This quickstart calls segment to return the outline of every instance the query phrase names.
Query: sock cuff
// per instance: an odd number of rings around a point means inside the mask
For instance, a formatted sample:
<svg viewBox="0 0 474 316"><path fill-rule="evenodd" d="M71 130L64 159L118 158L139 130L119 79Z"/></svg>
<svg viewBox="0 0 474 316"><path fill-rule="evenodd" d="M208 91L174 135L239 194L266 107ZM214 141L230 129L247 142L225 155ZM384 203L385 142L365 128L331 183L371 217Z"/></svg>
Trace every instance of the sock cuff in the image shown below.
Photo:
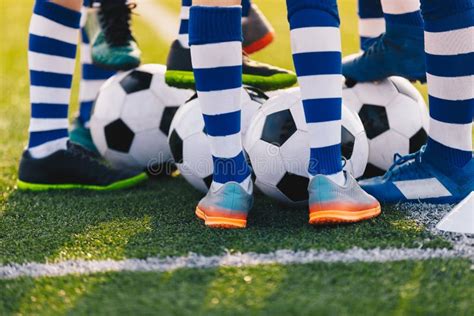
<svg viewBox="0 0 474 316"><path fill-rule="evenodd" d="M421 11L417 11L403 14L384 14L385 19L387 24L400 24L418 26L422 27L424 24L423 17L422 19Z"/></svg>
<svg viewBox="0 0 474 316"><path fill-rule="evenodd" d="M308 171L311 175L322 174L328 175L337 173L342 170L342 157L341 144L331 146L322 148L310 148L310 160L309 164Z"/></svg>
<svg viewBox="0 0 474 316"><path fill-rule="evenodd" d="M327 13L334 17L339 23L339 17L337 4L336 0L286 0L288 15L288 21L290 21L295 13L299 11L305 11L309 10L318 11L322 11ZM313 22L317 24L317 21Z"/></svg>
<svg viewBox="0 0 474 316"><path fill-rule="evenodd" d="M190 10L189 31L189 44L194 45L214 43L236 41L242 41L242 33L241 22L242 10L240 6L226 7L214 7L192 6Z"/></svg>
<svg viewBox="0 0 474 316"><path fill-rule="evenodd" d="M469 27L474 26L474 8L470 8L472 9L464 10L451 14L449 14L430 19L424 19L425 31L432 32L442 32L455 30Z"/></svg>
<svg viewBox="0 0 474 316"><path fill-rule="evenodd" d="M55 3L51 2L47 0L37 0L35 4L33 12L38 15L42 16L48 19L68 27L78 29L80 24L81 15L81 11L75 11L61 6Z"/></svg>
<svg viewBox="0 0 474 316"><path fill-rule="evenodd" d="M425 21L434 20L446 17L469 10L474 8L474 0L426 0L421 2L421 10Z"/></svg>
<svg viewBox="0 0 474 316"><path fill-rule="evenodd" d="M429 160L433 162L439 166L446 166L446 164L450 164L454 165L458 167L462 167L468 162L472 159L472 152L467 151L463 151L453 148L448 147L436 141L429 137L426 145L425 154Z"/></svg>

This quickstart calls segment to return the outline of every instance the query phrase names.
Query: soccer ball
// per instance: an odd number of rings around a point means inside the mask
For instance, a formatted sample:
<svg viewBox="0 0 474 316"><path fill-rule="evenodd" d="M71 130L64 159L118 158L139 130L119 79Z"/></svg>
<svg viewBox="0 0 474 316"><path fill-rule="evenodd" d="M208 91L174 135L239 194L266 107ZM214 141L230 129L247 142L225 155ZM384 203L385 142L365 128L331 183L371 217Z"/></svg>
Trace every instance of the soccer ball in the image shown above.
<svg viewBox="0 0 474 316"><path fill-rule="evenodd" d="M359 115L365 128L369 144L369 159L364 177L371 177L381 175L392 165L395 154L405 155L418 151L426 143L429 118L427 107L420 93L408 80L400 77L392 77L376 83L352 83L347 81L343 90L344 103Z"/></svg>
<svg viewBox="0 0 474 316"><path fill-rule="evenodd" d="M195 96L179 108L171 125L169 137L169 143L175 164L182 175L193 187L203 192L207 192L212 182L213 164L211 152L204 126L204 122L199 102L196 94ZM256 89L245 86L242 90L242 124L241 128L242 138L246 133L252 117L268 97L262 92Z"/></svg>
<svg viewBox="0 0 474 316"><path fill-rule="evenodd" d="M250 158L253 170L256 177L256 185L264 194L290 205L300 205L305 203L308 198L307 188L308 184L308 168L310 152L309 140L299 88L287 90L289 91L267 101L255 115L245 139L244 146ZM368 144L362 123L355 113L342 106L342 153L347 160L344 168L356 177L363 175L368 157Z"/></svg>
<svg viewBox="0 0 474 316"><path fill-rule="evenodd" d="M90 124L92 138L100 154L116 168L127 168L135 170L142 170L148 167L162 164L170 160L171 154L167 141L167 137L171 122L179 106L192 96L193 91L172 88L167 85L164 78L166 67L162 65L148 64L133 70L115 75L105 82L99 92L93 108Z"/></svg>

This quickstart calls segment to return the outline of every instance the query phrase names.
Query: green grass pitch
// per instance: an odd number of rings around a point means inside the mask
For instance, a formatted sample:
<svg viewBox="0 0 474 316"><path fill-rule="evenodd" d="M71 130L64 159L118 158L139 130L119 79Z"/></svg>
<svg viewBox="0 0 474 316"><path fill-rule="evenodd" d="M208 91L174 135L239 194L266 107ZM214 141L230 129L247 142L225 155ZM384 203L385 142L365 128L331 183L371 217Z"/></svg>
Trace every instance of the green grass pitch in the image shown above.
<svg viewBox="0 0 474 316"><path fill-rule="evenodd" d="M48 263L75 259L94 260L181 256L192 252L207 256L240 252L266 253L282 249L300 250L319 249L342 251L357 247L365 249L383 248L454 248L451 242L433 234L424 226L396 208L385 208L379 218L356 225L315 228L307 224L307 210L286 208L258 194L247 230L227 231L206 229L194 216L193 211L200 195L181 179L157 178L138 188L120 192L56 192L24 193L15 189L18 159L26 142L29 115L27 59L27 40L28 22L33 1L2 0L0 7L0 107L0 265L31 262ZM474 308L474 277L472 263L465 258L376 263L316 263L296 265L263 265L239 268L180 269L172 272L116 272L36 278L24 277L0 281L0 315L90 315L94 314L181 315L241 315L245 314L298 315L471 315ZM277 31L278 38L268 49L255 55L256 59L292 69L288 29L283 0L254 0L270 19ZM135 16L134 29L144 54L144 63L164 63L169 44L160 38L141 16ZM340 0L344 55L358 51L356 3L352 0ZM156 0L178 14L180 0ZM76 110L78 81L76 76L70 115ZM419 87L426 97L426 87Z"/></svg>

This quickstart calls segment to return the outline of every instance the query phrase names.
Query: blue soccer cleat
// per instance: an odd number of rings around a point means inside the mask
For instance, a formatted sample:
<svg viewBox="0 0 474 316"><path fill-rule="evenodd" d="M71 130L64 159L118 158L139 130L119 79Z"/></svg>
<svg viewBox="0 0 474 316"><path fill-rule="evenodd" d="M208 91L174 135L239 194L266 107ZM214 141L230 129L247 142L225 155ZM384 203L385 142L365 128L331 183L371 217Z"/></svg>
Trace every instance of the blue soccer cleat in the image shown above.
<svg viewBox="0 0 474 316"><path fill-rule="evenodd" d="M199 219L205 220L205 225L216 228L245 228L247 223L247 216L253 204L253 196L245 191L239 183L235 182L228 182L218 189L214 190L212 185L206 196L199 202L195 212ZM253 186L252 182L250 182L249 186Z"/></svg>
<svg viewBox="0 0 474 316"><path fill-rule="evenodd" d="M426 82L426 74L423 29L411 26L401 25L387 27L387 32L370 41L370 45L365 52L347 57L343 60L342 73L347 78L357 82L366 82L382 80L391 76L400 76L412 81Z"/></svg>
<svg viewBox="0 0 474 316"><path fill-rule="evenodd" d="M309 199L309 223L315 225L337 224L357 222L373 218L377 216L381 213L381 208L379 202L374 198L362 190L356 180L348 173L344 171L346 182L343 186L339 186L324 175L315 175L308 185Z"/></svg>
<svg viewBox="0 0 474 316"><path fill-rule="evenodd" d="M396 155L394 163L384 176L374 178L360 181L362 188L375 197L382 203L390 203L421 202L439 204L449 204L458 203L474 190L474 159L461 168L437 161L425 153L425 145L420 151L403 157Z"/></svg>

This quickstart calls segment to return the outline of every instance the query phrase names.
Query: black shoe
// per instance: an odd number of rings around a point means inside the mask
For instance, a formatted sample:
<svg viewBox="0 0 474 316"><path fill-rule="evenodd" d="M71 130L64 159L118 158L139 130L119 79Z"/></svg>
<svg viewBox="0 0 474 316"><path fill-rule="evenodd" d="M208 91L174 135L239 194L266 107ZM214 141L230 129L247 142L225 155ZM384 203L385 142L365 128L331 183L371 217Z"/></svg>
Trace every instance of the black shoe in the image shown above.
<svg viewBox="0 0 474 316"><path fill-rule="evenodd" d="M98 155L74 143L68 142L67 150L60 150L44 158L36 159L31 156L28 150L24 152L20 162L19 172L18 187L23 190L40 191L54 189L85 189L102 191L103 190L112 190L128 188L136 185L146 180L148 177L144 172L140 173L122 170L116 170L112 169L103 162Z"/></svg>
<svg viewBox="0 0 474 316"><path fill-rule="evenodd" d="M127 4L123 2L104 1L101 6L98 12L98 28L91 37L91 55L93 63L103 68L114 70L129 70L138 67L141 61L141 52L132 34L130 25L131 13L137 4ZM93 26L93 23L88 24Z"/></svg>
<svg viewBox="0 0 474 316"><path fill-rule="evenodd" d="M261 89L261 90L268 91L286 88L293 86L297 81L296 74L288 70L255 61L251 59L243 52L243 70L243 84ZM191 89L195 88L195 83L191 59L191 53L189 48L183 47L179 41L175 40L172 44L167 61L166 83L171 86L179 88Z"/></svg>

